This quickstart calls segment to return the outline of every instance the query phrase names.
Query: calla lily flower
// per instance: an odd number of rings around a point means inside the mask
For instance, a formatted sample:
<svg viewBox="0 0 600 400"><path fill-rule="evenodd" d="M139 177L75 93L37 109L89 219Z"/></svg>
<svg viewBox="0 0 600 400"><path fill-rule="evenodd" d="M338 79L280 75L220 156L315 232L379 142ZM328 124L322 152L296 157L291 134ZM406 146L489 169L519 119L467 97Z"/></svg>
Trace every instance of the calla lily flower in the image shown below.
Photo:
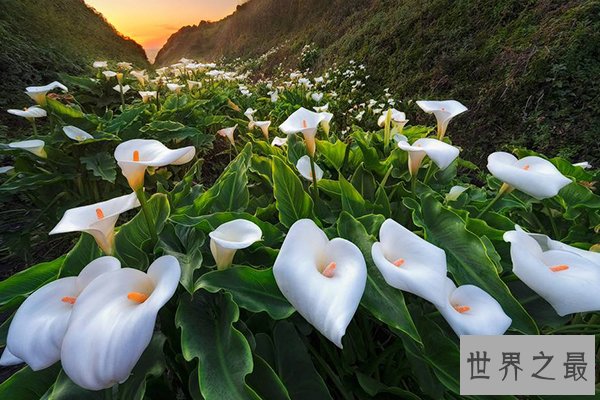
<svg viewBox="0 0 600 400"><path fill-rule="evenodd" d="M288 119L282 124L279 127L282 132L288 135L299 133L303 134L306 143L308 154L312 157L314 156L316 149L316 144L315 137L319 126L325 117L323 114L313 112L304 108L300 108L288 117Z"/></svg>
<svg viewBox="0 0 600 400"><path fill-rule="evenodd" d="M443 101L416 101L417 105L424 111L428 113L433 113L435 116L437 121L438 137L441 140L445 135L449 122L456 116L468 110L466 107L456 100L447 100Z"/></svg>
<svg viewBox="0 0 600 400"><path fill-rule="evenodd" d="M175 292L179 283L182 268L174 256L164 256L159 258L150 265L147 273L135 269L125 268L103 274L90 283L77 300L62 345L61 354L62 368L72 381L81 387L90 390L99 390L109 388L128 379L132 370L151 341L158 312L169 300Z"/></svg>
<svg viewBox="0 0 600 400"><path fill-rule="evenodd" d="M60 82L55 81L45 86L37 86L27 87L25 93L35 101L39 105L45 106L46 102L46 96L49 91L56 89L60 89L64 92L68 92L68 88Z"/></svg>
<svg viewBox="0 0 600 400"><path fill-rule="evenodd" d="M544 235L526 233L517 226L515 231L509 231L504 234L504 240L511 243L511 256L513 264L513 272L528 286L551 304L558 314L562 316L573 313L580 312L596 311L600 310L600 297L598 293L600 289L600 254L575 248L553 240Z"/></svg>
<svg viewBox="0 0 600 400"><path fill-rule="evenodd" d="M321 125L325 134L329 136L330 127L330 123L334 115L332 113L326 112L321 112L320 114L322 118Z"/></svg>
<svg viewBox="0 0 600 400"><path fill-rule="evenodd" d="M177 94L178 94L182 91L180 90L185 86L178 84L172 83L168 83L167 86L168 90Z"/></svg>
<svg viewBox="0 0 600 400"><path fill-rule="evenodd" d="M131 71L130 74L135 77L140 85L144 86L146 82L147 77L144 71Z"/></svg>
<svg viewBox="0 0 600 400"><path fill-rule="evenodd" d="M123 70L127 71L132 69L133 68L132 63L128 62L119 62L118 64L117 62L117 67L119 70Z"/></svg>
<svg viewBox="0 0 600 400"><path fill-rule="evenodd" d="M571 183L571 180L561 174L557 168L550 162L539 157L533 156L529 156L519 160L511 154L504 152L497 152L489 155L487 168L494 176L506 184L523 192L539 200L547 198L554 197L565 186Z"/></svg>
<svg viewBox="0 0 600 400"><path fill-rule="evenodd" d="M195 81L189 80L187 82L189 90L191 91L195 88L201 88L202 86L202 82Z"/></svg>
<svg viewBox="0 0 600 400"><path fill-rule="evenodd" d="M70 139L80 142L94 138L92 135L74 126L66 126L62 128L64 132Z"/></svg>
<svg viewBox="0 0 600 400"><path fill-rule="evenodd" d="M328 111L329 107L329 103L328 103L323 106L316 106L312 108L318 113L323 113Z"/></svg>
<svg viewBox="0 0 600 400"><path fill-rule="evenodd" d="M271 143L272 146L276 146L281 147L287 144L288 138L288 137L283 138L279 137L275 137Z"/></svg>
<svg viewBox="0 0 600 400"><path fill-rule="evenodd" d="M157 91L140 91L138 92L142 99L143 103L147 103L157 98Z"/></svg>
<svg viewBox="0 0 600 400"><path fill-rule="evenodd" d="M257 110L251 109L253 108L248 108L244 113L244 114L248 119L250 121L254 121L254 117L253 116L256 111Z"/></svg>
<svg viewBox="0 0 600 400"><path fill-rule="evenodd" d="M79 231L85 232L93 236L99 246L105 253L109 255L113 253L114 238L114 228L120 214L140 206L140 204L135 193L119 197L106 201L90 205L75 208L67 210L60 221L52 230L49 235Z"/></svg>
<svg viewBox="0 0 600 400"><path fill-rule="evenodd" d="M395 109L391 109L391 121L394 125L396 127L401 131L408 121L406 117L405 113L402 112ZM387 117L387 110L379 117L378 122L378 127L385 127L385 121Z"/></svg>
<svg viewBox="0 0 600 400"><path fill-rule="evenodd" d="M96 61L94 62L93 63L93 68L97 68L98 69L103 68L107 68L108 64L107 61Z"/></svg>
<svg viewBox="0 0 600 400"><path fill-rule="evenodd" d="M311 97L315 102L320 103L323 98L323 93L312 93Z"/></svg>
<svg viewBox="0 0 600 400"><path fill-rule="evenodd" d="M260 128L266 140L267 139L268 141L269 135L269 128L271 124L271 121L254 121L254 126Z"/></svg>
<svg viewBox="0 0 600 400"><path fill-rule="evenodd" d="M248 247L257 241L261 240L262 236L262 230L253 222L243 219L238 219L220 225L217 229L208 234L211 239L210 246L211 252L219 270L226 269L232 265L233 258L237 250L244 249Z"/></svg>
<svg viewBox="0 0 600 400"><path fill-rule="evenodd" d="M309 181L313 183L313 179L310 162L310 159L308 155L304 155L298 159L297 164L296 162L296 167L302 176ZM317 182L323 178L323 170L315 163L315 171Z"/></svg>
<svg viewBox="0 0 600 400"><path fill-rule="evenodd" d="M502 335L511 325L512 319L506 315L499 303L485 291L478 287L473 285L464 285L457 288L455 284L448 277L446 281L445 299L444 303L435 305L458 336L467 335Z"/></svg>
<svg viewBox="0 0 600 400"><path fill-rule="evenodd" d="M468 190L468 188L461 186L453 186L450 190L448 194L446 196L446 201L455 201L459 198L461 194L467 190Z"/></svg>
<svg viewBox="0 0 600 400"><path fill-rule="evenodd" d="M292 225L286 237L273 267L274 277L281 292L300 314L323 335L337 346L342 348L342 338L357 309L366 286L367 272L364 257L356 245L344 239L336 238L330 241L325 234L312 220L302 219Z"/></svg>
<svg viewBox="0 0 600 400"><path fill-rule="evenodd" d="M234 127L226 128L222 129L216 132L221 136L226 137L233 147L235 144L234 137L234 133L237 128L237 123Z"/></svg>
<svg viewBox="0 0 600 400"><path fill-rule="evenodd" d="M103 274L120 269L120 263L115 257L102 257L93 261L84 268L77 277L67 277L56 280L43 286L30 295L22 304L17 311L9 327L6 347L0 361L0 365L13 365L25 362L35 371L49 367L60 359L62 341L66 332L72 311L80 295L88 285L98 277Z"/></svg>
<svg viewBox="0 0 600 400"><path fill-rule="evenodd" d="M447 272L446 255L444 251L423 239L393 220L388 218L381 226L379 234L380 241L373 244L371 252L374 262L388 284L396 288L416 295L436 304L442 303L445 291L446 277Z"/></svg>
<svg viewBox="0 0 600 400"><path fill-rule="evenodd" d="M135 191L143 187L144 178L145 172L148 167L162 167L168 165L180 165L185 164L192 160L195 155L195 150L194 146L190 146L174 150L168 148L157 140L134 139L119 144L115 150L114 156L124 175L127 179L131 188Z"/></svg>
<svg viewBox="0 0 600 400"><path fill-rule="evenodd" d="M116 77L117 75L117 73L109 70L110 71L103 71L102 73L105 77L107 79L111 79L109 78Z"/></svg>
<svg viewBox="0 0 600 400"><path fill-rule="evenodd" d="M117 85L113 87L113 90L117 91L117 92L125 94L132 88L128 85L122 86L123 85Z"/></svg>
<svg viewBox="0 0 600 400"><path fill-rule="evenodd" d="M13 115L23 117L31 121L36 118L47 117L47 111L37 106L32 106L23 110L15 109L8 109L7 112Z"/></svg>
<svg viewBox="0 0 600 400"><path fill-rule="evenodd" d="M588 169L592 168L592 166L589 162L585 161L586 162L582 162L573 164L573 166L580 167L584 169Z"/></svg>
<svg viewBox="0 0 600 400"><path fill-rule="evenodd" d="M35 139L37 140L30 140L15 142L8 144L9 148L21 149L29 152L41 158L46 158L47 156L46 152L44 149L45 145L44 141Z"/></svg>
<svg viewBox="0 0 600 400"><path fill-rule="evenodd" d="M438 166L440 170L444 170L458 157L460 150L456 147L436 139L428 138L420 138L411 145L406 141L402 141L398 142L398 147L403 150L408 152L408 165L411 176L415 176L417 173L425 156L427 156Z"/></svg>

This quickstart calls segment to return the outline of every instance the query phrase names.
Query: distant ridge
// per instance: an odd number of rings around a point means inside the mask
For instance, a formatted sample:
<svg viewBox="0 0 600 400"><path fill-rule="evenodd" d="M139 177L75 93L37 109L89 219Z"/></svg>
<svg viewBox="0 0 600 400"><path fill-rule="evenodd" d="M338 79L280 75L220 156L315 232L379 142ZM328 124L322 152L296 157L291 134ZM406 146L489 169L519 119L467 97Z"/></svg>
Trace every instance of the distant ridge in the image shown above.
<svg viewBox="0 0 600 400"><path fill-rule="evenodd" d="M267 74L281 63L289 68L298 68L302 46L314 41L320 52L312 66L317 71L351 59L366 63L374 81L390 89L399 99L434 98L456 98L468 105L471 111L462 117L460 131L452 137L468 151L479 149L479 164L485 163L485 154L506 144L524 145L552 155L559 154L579 160L600 160L600 147L597 138L600 133L600 3L596 0L483 0L475 2L467 0L250 0L229 17L217 22L185 27L170 37L157 56L156 65L170 64L183 57L211 60L256 57L279 45L279 50L260 64L260 71Z"/></svg>

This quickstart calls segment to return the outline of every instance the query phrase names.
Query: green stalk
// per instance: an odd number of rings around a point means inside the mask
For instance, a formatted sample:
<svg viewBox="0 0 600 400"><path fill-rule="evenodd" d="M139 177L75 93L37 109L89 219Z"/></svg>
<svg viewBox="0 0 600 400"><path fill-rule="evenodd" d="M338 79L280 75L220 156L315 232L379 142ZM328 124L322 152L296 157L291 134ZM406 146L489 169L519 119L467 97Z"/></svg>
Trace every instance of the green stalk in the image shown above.
<svg viewBox="0 0 600 400"><path fill-rule="evenodd" d="M309 157L310 161L311 171L312 176L313 196L313 200L315 204L316 208L318 196L319 198L318 191L317 180L316 176L315 169L314 157Z"/></svg>
<svg viewBox="0 0 600 400"><path fill-rule="evenodd" d="M484 215L506 194L507 190L503 190L504 186L499 190L499 191L495 198L478 214L476 218L479 219Z"/></svg>
<svg viewBox="0 0 600 400"><path fill-rule="evenodd" d="M123 86L121 82L119 82L120 95L122 107L124 108L125 106L124 95L123 90Z"/></svg>
<svg viewBox="0 0 600 400"><path fill-rule="evenodd" d="M143 186L142 188L136 190L135 192L137 196L141 206L152 240L155 245L158 241L158 237L155 228L154 224L152 223L152 219L150 211L144 190Z"/></svg>
<svg viewBox="0 0 600 400"><path fill-rule="evenodd" d="M36 123L34 118L31 119L31 120L34 136L37 136L38 134Z"/></svg>
<svg viewBox="0 0 600 400"><path fill-rule="evenodd" d="M545 205L546 211L547 209L548 214L551 224L554 235L554 239L556 240L560 240L558 229L555 221L552 215L551 208L547 205Z"/></svg>
<svg viewBox="0 0 600 400"><path fill-rule="evenodd" d="M416 175L411 175L411 192L414 198L417 199L416 189L417 179L417 173L414 174Z"/></svg>
<svg viewBox="0 0 600 400"><path fill-rule="evenodd" d="M393 165L390 165L390 166L383 178L380 184L380 188L384 188L386 183L390 176L393 169Z"/></svg>
<svg viewBox="0 0 600 400"><path fill-rule="evenodd" d="M388 109L386 116L384 128L384 148L386 151L388 147L391 139L391 123L392 113L391 109Z"/></svg>
<svg viewBox="0 0 600 400"><path fill-rule="evenodd" d="M430 164L427 171L426 175L423 182L425 184L427 184L430 179L433 175L433 172L435 168L435 164L430 160Z"/></svg>

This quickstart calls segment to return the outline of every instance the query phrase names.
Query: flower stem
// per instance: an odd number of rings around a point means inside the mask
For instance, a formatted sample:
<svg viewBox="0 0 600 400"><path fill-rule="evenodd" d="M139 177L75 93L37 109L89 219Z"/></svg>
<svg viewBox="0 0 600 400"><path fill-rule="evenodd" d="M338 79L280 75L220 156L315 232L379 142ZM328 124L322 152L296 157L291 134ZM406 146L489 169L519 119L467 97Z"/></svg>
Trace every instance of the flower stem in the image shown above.
<svg viewBox="0 0 600 400"><path fill-rule="evenodd" d="M545 207L548 213L554 235L554 239L556 240L560 240L558 229L556 223L553 218L551 209L546 203Z"/></svg>
<svg viewBox="0 0 600 400"><path fill-rule="evenodd" d="M417 199L416 189L417 179L417 173L413 174L415 175L411 175L411 192L414 198Z"/></svg>
<svg viewBox="0 0 600 400"><path fill-rule="evenodd" d="M32 126L33 130L34 136L37 136L38 133L36 124L35 119L31 119Z"/></svg>
<svg viewBox="0 0 600 400"><path fill-rule="evenodd" d="M430 179L433 175L434 167L435 169L435 164L432 162L431 161L426 174L426 175L423 182L425 184L427 184Z"/></svg>
<svg viewBox="0 0 600 400"><path fill-rule="evenodd" d="M151 213L149 207L143 187L135 191L141 206L148 228L150 234L154 245L158 242L158 237L155 228L155 226L152 221Z"/></svg>
<svg viewBox="0 0 600 400"><path fill-rule="evenodd" d="M501 188L495 198L478 214L476 218L479 219L484 215L507 193L508 189L504 189L506 184L501 187Z"/></svg>
<svg viewBox="0 0 600 400"><path fill-rule="evenodd" d="M393 165L390 165L390 166L383 178L380 184L380 187L383 188L384 188L390 175L391 175L393 169Z"/></svg>
<svg viewBox="0 0 600 400"><path fill-rule="evenodd" d="M312 176L313 196L313 200L315 204L315 208L316 206L318 197L319 197L318 193L317 178L315 168L314 157L309 157L310 161L311 171Z"/></svg>
<svg viewBox="0 0 600 400"><path fill-rule="evenodd" d="M124 98L123 87L122 83L119 82L119 89L122 107L124 108L125 106L125 102Z"/></svg>

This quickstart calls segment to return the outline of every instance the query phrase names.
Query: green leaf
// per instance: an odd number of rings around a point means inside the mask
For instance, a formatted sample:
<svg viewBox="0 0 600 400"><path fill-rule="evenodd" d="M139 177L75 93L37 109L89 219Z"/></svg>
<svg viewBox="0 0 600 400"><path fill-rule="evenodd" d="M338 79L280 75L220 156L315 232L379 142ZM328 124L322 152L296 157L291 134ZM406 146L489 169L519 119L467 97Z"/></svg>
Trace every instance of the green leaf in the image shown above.
<svg viewBox="0 0 600 400"><path fill-rule="evenodd" d="M66 105L55 99L47 98L47 108L52 112L58 115L62 118L70 118L77 119L84 118L84 114L78 106Z"/></svg>
<svg viewBox="0 0 600 400"><path fill-rule="evenodd" d="M243 266L236 266L222 271L214 271L203 275L196 283L196 290L203 289L215 293L222 289L226 290L232 295L234 300L239 306L252 312L266 312L272 318L276 320L287 318L294 313L294 309L280 291L273 275L272 268L261 270Z"/></svg>
<svg viewBox="0 0 600 400"><path fill-rule="evenodd" d="M56 279L65 259L65 255L52 261L38 264L19 272L0 282L0 305L4 305L16 298L24 299L26 296L45 284Z"/></svg>
<svg viewBox="0 0 600 400"><path fill-rule="evenodd" d="M130 400L141 400L145 398L147 380L150 378L158 378L165 372L166 364L163 348L166 340L166 338L161 332L155 333L150 343L135 366L127 380L119 386L119 398Z"/></svg>
<svg viewBox="0 0 600 400"><path fill-rule="evenodd" d="M347 181L344 177L340 175L339 181L341 193L342 207L343 210L357 217L362 216L366 214L365 201L361 195L351 183Z"/></svg>
<svg viewBox="0 0 600 400"><path fill-rule="evenodd" d="M365 168L363 163L361 163L354 173L351 180L352 185L356 188L363 198L373 201L376 197L374 195L378 187L375 181L373 174Z"/></svg>
<svg viewBox="0 0 600 400"><path fill-rule="evenodd" d="M342 168L345 156L347 145L338 139L335 143L323 140L316 140L318 154L323 155L327 160L336 170L340 170Z"/></svg>
<svg viewBox="0 0 600 400"><path fill-rule="evenodd" d="M66 374L63 370L61 370L53 386L40 400L78 400L83 398L93 400L104 400L104 391L90 391L83 388L74 383Z"/></svg>
<svg viewBox="0 0 600 400"><path fill-rule="evenodd" d="M147 254L153 254L153 246L152 239L144 213L140 210L138 214L132 219L121 227L115 236L115 257L119 258L123 263L123 267L128 267L144 270L149 266L149 262ZM165 194L158 193L153 195L148 201L148 208L152 225L159 236L161 232L166 221L169 216L170 210L168 199Z"/></svg>
<svg viewBox="0 0 600 400"><path fill-rule="evenodd" d="M60 271L60 277L73 276L77 276L86 265L101 255L101 251L96 243L95 239L90 235L86 233L82 233L76 245L70 250L65 259Z"/></svg>
<svg viewBox="0 0 600 400"><path fill-rule="evenodd" d="M181 296L175 319L176 326L181 329L181 345L184 358L188 361L198 358L198 377L200 390L203 396L208 399L226 399L230 400L255 398L253 391L245 384L245 377L253 370L253 362L250 347L244 335L232 325L239 319L239 311L230 294L212 294L202 291L195 293L193 300L188 294Z"/></svg>
<svg viewBox="0 0 600 400"><path fill-rule="evenodd" d="M287 389L279 377L267 362L259 356L254 355L254 369L247 379L248 384L252 387L261 398L267 400L283 400L290 399Z"/></svg>
<svg viewBox="0 0 600 400"><path fill-rule="evenodd" d="M55 381L60 369L60 364L56 363L51 367L35 372L28 367L22 369L10 377L0 385L0 399L13 400L37 400L41 399Z"/></svg>
<svg viewBox="0 0 600 400"><path fill-rule="evenodd" d="M337 228L339 236L350 241L358 247L364 255L367 267L367 282L364 294L362 298L361 303L373 316L388 325L406 333L415 341L420 342L421 340L410 314L406 306L402 292L388 285L374 263L371 256L371 249L375 239L368 233L363 225L351 215L346 212L342 212L338 220Z"/></svg>
<svg viewBox="0 0 600 400"><path fill-rule="evenodd" d="M279 218L282 224L288 228L295 222L300 219L313 217L313 202L309 195L304 191L301 181L294 172L284 161L277 157L273 158L273 191L276 202L276 206L279 212Z"/></svg>
<svg viewBox="0 0 600 400"><path fill-rule="evenodd" d="M526 334L537 334L538 330L536 324L510 292L508 288L500 278L494 262L487 251L485 243L476 235L467 229L466 223L459 215L445 207L429 193L421 197L422 212L407 203L408 207L413 209L413 219L415 224L425 229L427 240L447 251L448 268L458 285L472 284L486 291L502 305L503 309L512 319L514 328Z"/></svg>
<svg viewBox="0 0 600 400"><path fill-rule="evenodd" d="M116 165L114 157L113 157L106 152L99 152L101 153L96 153L89 156L85 156L80 158L81 162L85 165L87 170L91 171L93 175L109 182L114 183L116 176Z"/></svg>

